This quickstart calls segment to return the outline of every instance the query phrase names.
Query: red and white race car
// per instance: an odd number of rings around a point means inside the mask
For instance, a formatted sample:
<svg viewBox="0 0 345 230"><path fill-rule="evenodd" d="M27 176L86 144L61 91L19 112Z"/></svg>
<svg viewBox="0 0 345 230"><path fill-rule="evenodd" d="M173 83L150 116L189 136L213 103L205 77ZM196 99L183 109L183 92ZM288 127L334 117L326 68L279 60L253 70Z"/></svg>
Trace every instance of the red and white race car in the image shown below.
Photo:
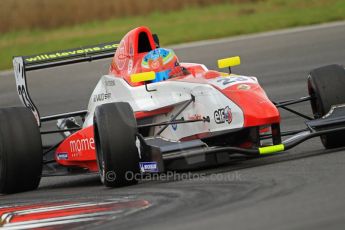
<svg viewBox="0 0 345 230"><path fill-rule="evenodd" d="M98 172L102 181L106 186L113 187L135 184L142 173L157 173L169 170L191 169L227 163L233 154L241 154L253 157L280 152L289 149L310 138L320 136L326 149L345 145L340 137L345 131L345 97L343 91L345 84L345 69L339 65L326 66L312 71L307 79L310 95L298 99L274 102L269 99L255 77L238 75L231 72L231 67L240 64L240 57L235 57L218 60L218 68L229 68L229 73L208 70L204 64L186 63L179 62L173 50L160 48L158 38L146 27L139 27L129 32L119 43L109 43L82 48L24 57L14 57L13 62L18 94L25 107L21 108L0 108L0 164L0 193L11 193L37 189L42 175L55 174L41 169L59 166L65 169L64 174L87 172ZM41 117L28 92L26 81L26 72L39 69L95 60L114 56L108 74L101 77L90 98L87 110ZM280 132L280 115L278 107L306 118L306 128L299 130ZM42 148L41 135L61 132L65 136L64 140L48 148ZM286 106L311 100L314 118L300 113ZM56 119L60 130L40 131L41 124ZM282 136L293 136L282 141ZM76 121L81 118L81 125Z"/></svg>

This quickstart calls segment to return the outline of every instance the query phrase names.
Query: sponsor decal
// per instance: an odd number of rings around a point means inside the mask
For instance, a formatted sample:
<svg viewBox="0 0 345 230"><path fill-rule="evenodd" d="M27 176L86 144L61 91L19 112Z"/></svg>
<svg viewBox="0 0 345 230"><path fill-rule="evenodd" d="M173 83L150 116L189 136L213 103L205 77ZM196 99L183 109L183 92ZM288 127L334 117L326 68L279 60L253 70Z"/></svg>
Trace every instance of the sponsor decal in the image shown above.
<svg viewBox="0 0 345 230"><path fill-rule="evenodd" d="M132 72L133 68L133 61L131 58L128 63L128 74L130 74Z"/></svg>
<svg viewBox="0 0 345 230"><path fill-rule="evenodd" d="M134 42L130 41L129 51L129 55L132 57L134 56L134 52L133 43Z"/></svg>
<svg viewBox="0 0 345 230"><path fill-rule="evenodd" d="M226 122L230 124L232 121L232 113L230 108L228 107L230 106L225 106L227 107L219 109L215 111L214 112L214 119L217 124L222 124Z"/></svg>
<svg viewBox="0 0 345 230"><path fill-rule="evenodd" d="M245 84L242 84L238 85L237 89L240 90L249 90L251 87L249 85Z"/></svg>
<svg viewBox="0 0 345 230"><path fill-rule="evenodd" d="M66 153L57 153L56 155L58 160L67 160L68 158L68 154Z"/></svg>
<svg viewBox="0 0 345 230"><path fill-rule="evenodd" d="M106 80L105 83L106 86L115 86L115 80Z"/></svg>
<svg viewBox="0 0 345 230"><path fill-rule="evenodd" d="M177 124L175 123L176 124L171 124L172 129L175 131L177 130ZM172 114L170 118L173 118L173 116Z"/></svg>
<svg viewBox="0 0 345 230"><path fill-rule="evenodd" d="M122 71L125 67L127 59L127 53L126 40L123 40L120 44L115 53L115 62L118 69L118 70Z"/></svg>
<svg viewBox="0 0 345 230"><path fill-rule="evenodd" d="M141 172L158 172L158 167L157 162L139 162L139 164Z"/></svg>
<svg viewBox="0 0 345 230"><path fill-rule="evenodd" d="M204 118L199 114L192 114L194 115L190 115L188 116L188 120L200 120Z"/></svg>
<svg viewBox="0 0 345 230"><path fill-rule="evenodd" d="M95 143L94 138L86 138L82 139L72 140L70 142L70 150L72 153L77 152L92 150L95 150Z"/></svg>
<svg viewBox="0 0 345 230"><path fill-rule="evenodd" d="M177 130L177 124L171 124L172 129L175 131Z"/></svg>
<svg viewBox="0 0 345 230"><path fill-rule="evenodd" d="M73 56L91 53L99 52L103 52L109 50L115 50L115 48L119 46L118 45L117 43L110 43L106 44L102 44L95 46L92 47L78 48L74 50L66 50L52 53L42 54L34 56L26 57L24 59L26 63L31 63L39 61L46 61L51 60L68 57L73 57Z"/></svg>
<svg viewBox="0 0 345 230"><path fill-rule="evenodd" d="M110 99L111 97L111 93L102 93L94 95L93 100L94 102L98 102Z"/></svg>

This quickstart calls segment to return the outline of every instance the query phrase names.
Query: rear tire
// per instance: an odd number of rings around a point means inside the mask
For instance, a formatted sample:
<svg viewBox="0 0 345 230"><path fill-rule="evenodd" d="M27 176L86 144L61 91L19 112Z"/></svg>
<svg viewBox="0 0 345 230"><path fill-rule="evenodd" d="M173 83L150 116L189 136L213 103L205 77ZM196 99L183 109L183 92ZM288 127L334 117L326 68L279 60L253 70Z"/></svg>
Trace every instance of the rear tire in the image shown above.
<svg viewBox="0 0 345 230"><path fill-rule="evenodd" d="M320 118L327 114L333 105L344 104L345 102L345 70L343 66L337 65L329 65L314 70L310 72L308 79L308 87L309 95L313 97L311 101L311 105L314 116L315 119ZM343 138L345 134L345 131L338 132L320 136L323 145L326 148L333 148L345 146L345 142Z"/></svg>
<svg viewBox="0 0 345 230"><path fill-rule="evenodd" d="M138 182L135 176L139 174L140 170L139 165L139 156L136 144L137 125L132 108L128 103L122 102L118 102L116 103L103 104L97 107L94 116L94 132L96 147L97 159L100 177L103 184L108 187L118 187L136 184Z"/></svg>
<svg viewBox="0 0 345 230"><path fill-rule="evenodd" d="M22 107L13 107L11 108L4 108L0 109L0 193L8 194L27 191L36 189L40 183L43 161L42 152L42 145L40 131L36 121L33 115L29 109Z"/></svg>

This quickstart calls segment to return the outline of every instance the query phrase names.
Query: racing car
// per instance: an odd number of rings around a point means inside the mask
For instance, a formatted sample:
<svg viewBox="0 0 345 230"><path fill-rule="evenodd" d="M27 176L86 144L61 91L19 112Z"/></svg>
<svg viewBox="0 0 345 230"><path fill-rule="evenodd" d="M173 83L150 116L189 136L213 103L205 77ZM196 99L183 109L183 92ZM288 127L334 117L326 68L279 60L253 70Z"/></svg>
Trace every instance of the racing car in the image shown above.
<svg viewBox="0 0 345 230"><path fill-rule="evenodd" d="M173 50L160 47L158 36L154 34L146 27L138 27L127 33L120 42L113 42L86 47L30 56L20 56L12 58L18 94L24 107L0 108L0 193L14 193L37 189L42 176L57 175L68 175L78 173L98 173L103 184L108 187L115 187L131 185L138 183L138 175L150 173L160 173L172 170L191 170L204 167L212 167L230 162L233 155L244 155L250 157L258 157L283 152L313 137L320 137L325 148L334 148L344 146L343 137L345 133L345 71L342 65L329 65L312 70L307 79L309 96L277 102L270 100L258 82L257 77L233 74L232 69L241 63L238 56L218 60L218 67L227 71L210 70L203 64L180 62ZM41 116L28 91L26 72L35 70L102 59L112 57L108 74L101 77L92 94L86 110L51 115ZM306 119L305 128L298 130L280 131L281 117L278 109L284 109ZM65 137L55 145L46 146L42 145L42 135L60 133ZM301 113L287 106L310 101L314 117ZM42 124L56 120L59 129L43 130Z"/></svg>

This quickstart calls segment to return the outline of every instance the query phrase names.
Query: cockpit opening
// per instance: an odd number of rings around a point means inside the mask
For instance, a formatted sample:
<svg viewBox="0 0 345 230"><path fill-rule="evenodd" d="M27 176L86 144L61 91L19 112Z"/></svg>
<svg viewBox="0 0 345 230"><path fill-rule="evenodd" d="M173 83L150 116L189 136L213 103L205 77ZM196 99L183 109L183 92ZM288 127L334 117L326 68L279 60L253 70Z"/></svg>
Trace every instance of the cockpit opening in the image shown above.
<svg viewBox="0 0 345 230"><path fill-rule="evenodd" d="M145 53L151 51L152 49L148 36L146 32L142 32L139 34L138 41L138 53Z"/></svg>

